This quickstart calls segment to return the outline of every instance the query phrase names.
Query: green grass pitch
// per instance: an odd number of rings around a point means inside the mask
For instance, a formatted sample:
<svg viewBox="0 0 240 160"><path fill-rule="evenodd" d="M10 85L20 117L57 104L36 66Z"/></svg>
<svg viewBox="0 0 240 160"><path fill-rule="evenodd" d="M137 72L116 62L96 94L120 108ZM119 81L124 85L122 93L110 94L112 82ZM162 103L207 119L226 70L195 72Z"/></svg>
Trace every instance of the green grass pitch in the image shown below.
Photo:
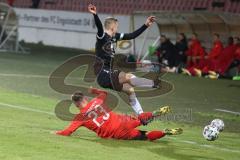
<svg viewBox="0 0 240 160"><path fill-rule="evenodd" d="M240 112L240 85L239 81L220 80L212 80L201 78L186 77L182 75L167 74L162 78L174 84L174 89L171 93L157 97L151 98L141 98L140 100L145 111L151 111L160 106L166 105L170 105L176 113L188 114L184 119L177 119L165 117L148 125L140 128L147 130L180 127L184 128L184 132L181 136L167 137L153 142L143 141L108 140L99 138L93 133L82 127L70 137L55 136L49 132L62 129L70 122L63 121L57 118L54 114L54 108L59 100L69 98L69 95L60 94L50 88L48 82L48 78L51 72L70 57L83 53L83 51L51 47L46 47L31 45L32 54L26 55L14 54L6 53L0 54L0 160L67 160L85 159L122 160L187 160L238 160L240 156L240 117L234 114L219 112L214 109L225 109L236 112ZM202 128L215 118L219 118L225 121L225 129L220 135L218 140L211 142L205 140L202 136ZM98 86L95 84L91 84L81 81L85 69L83 66L72 73L66 82L76 85L89 85ZM119 105L115 111L125 113L129 113L133 110L121 100ZM76 112L73 108L72 112Z"/></svg>

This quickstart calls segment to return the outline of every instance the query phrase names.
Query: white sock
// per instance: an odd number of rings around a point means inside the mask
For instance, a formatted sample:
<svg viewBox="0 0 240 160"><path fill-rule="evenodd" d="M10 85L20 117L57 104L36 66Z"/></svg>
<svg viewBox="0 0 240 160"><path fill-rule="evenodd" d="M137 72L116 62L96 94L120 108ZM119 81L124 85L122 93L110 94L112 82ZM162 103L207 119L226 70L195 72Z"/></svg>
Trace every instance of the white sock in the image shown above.
<svg viewBox="0 0 240 160"><path fill-rule="evenodd" d="M137 115L138 115L144 112L143 111L143 110L137 98L135 93L134 93L130 95L129 98L130 104L133 109Z"/></svg>
<svg viewBox="0 0 240 160"><path fill-rule="evenodd" d="M149 79L136 77L137 76L132 76L130 80L130 82L133 86L140 87L145 87L152 88L154 85L154 81Z"/></svg>

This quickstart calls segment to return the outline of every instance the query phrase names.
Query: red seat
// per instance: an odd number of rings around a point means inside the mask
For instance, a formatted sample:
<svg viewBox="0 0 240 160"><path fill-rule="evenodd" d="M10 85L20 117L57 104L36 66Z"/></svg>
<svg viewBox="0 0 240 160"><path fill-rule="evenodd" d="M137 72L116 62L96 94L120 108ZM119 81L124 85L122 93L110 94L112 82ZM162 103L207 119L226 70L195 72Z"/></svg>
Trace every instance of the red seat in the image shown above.
<svg viewBox="0 0 240 160"><path fill-rule="evenodd" d="M92 0L91 2L97 6L99 12L105 13L124 14L129 14L135 11L141 11L160 10L183 11L190 11L196 8L206 8L210 11L223 11L227 12L240 13L240 3L234 2L229 1L231 0L123 0ZM39 8L56 10L60 10L79 11L86 12L89 0L41 0ZM32 0L15 0L14 6L18 7L27 8L32 5ZM225 4L224 8L212 7L212 3L215 1L220 2L224 2ZM49 1L54 1L55 3L45 3ZM0 0L2 2L7 2L7 0Z"/></svg>

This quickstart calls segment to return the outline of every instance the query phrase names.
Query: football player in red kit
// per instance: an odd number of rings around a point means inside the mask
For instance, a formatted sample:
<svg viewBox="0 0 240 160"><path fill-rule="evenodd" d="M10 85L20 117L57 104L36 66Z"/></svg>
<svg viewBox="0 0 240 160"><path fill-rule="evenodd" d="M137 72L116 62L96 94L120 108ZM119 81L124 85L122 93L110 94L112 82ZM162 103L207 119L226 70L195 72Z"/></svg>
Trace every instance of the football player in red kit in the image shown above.
<svg viewBox="0 0 240 160"><path fill-rule="evenodd" d="M166 135L173 135L182 134L182 128L170 129L166 129L163 131L157 130L159 131L152 131L148 132L137 129L137 127L142 125L142 119L145 119L145 121L152 121L154 117L163 115L171 111L168 106L160 108L159 110L152 112L145 112L141 114L136 117L125 115L118 114L110 111L104 103L107 95L107 92L101 90L90 88L90 93L97 94L99 95L93 99L89 102L87 98L81 92L77 92L72 95L72 100L75 105L80 109L80 113L78 114L67 128L63 130L55 132L56 134L66 136L70 136L74 132L80 127L83 126L96 133L99 137L104 138L109 138L129 140L155 140L163 137Z"/></svg>

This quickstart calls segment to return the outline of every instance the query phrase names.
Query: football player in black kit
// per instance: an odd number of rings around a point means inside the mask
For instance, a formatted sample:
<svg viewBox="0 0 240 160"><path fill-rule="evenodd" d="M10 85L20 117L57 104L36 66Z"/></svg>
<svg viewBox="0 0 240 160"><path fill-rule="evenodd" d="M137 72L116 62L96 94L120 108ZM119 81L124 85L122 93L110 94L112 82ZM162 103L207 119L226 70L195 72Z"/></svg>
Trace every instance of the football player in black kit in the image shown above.
<svg viewBox="0 0 240 160"><path fill-rule="evenodd" d="M100 86L104 88L109 88L119 92L122 91L129 95L129 102L136 114L140 115L143 111L141 106L135 94L134 87L141 87L158 88L160 84L160 80L157 78L154 80L144 78L140 78L130 73L126 73L120 70L115 70L112 65L113 63L115 52L114 44L120 40L130 40L136 38L155 22L155 17L153 16L148 17L145 23L140 28L135 31L131 33L117 33L118 27L118 20L112 17L106 18L104 24L104 28L97 14L96 6L89 4L88 11L93 14L97 29L97 33L96 38L97 40L95 48L96 55L97 57L94 66L95 73L97 74L97 81Z"/></svg>

